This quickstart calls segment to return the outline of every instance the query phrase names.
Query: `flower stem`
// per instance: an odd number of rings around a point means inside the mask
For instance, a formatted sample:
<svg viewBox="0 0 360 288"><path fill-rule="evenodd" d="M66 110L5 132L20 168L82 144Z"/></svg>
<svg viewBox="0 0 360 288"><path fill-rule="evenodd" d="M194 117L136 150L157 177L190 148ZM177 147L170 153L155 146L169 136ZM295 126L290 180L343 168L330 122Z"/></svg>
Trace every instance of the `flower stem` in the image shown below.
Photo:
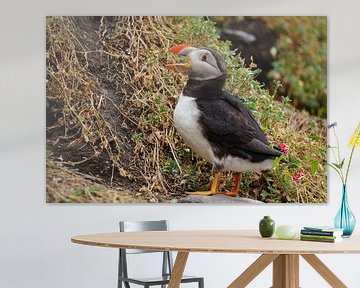
<svg viewBox="0 0 360 288"><path fill-rule="evenodd" d="M336 153L334 150L334 148L331 148L331 151L337 164L341 163L340 162L337 158Z"/></svg>
<svg viewBox="0 0 360 288"><path fill-rule="evenodd" d="M336 138L337 146L338 156L339 160L339 164L340 164L342 160L340 152L339 140L336 132L335 128L333 128L334 134Z"/></svg>
<svg viewBox="0 0 360 288"><path fill-rule="evenodd" d="M339 169L335 166L332 164L328 163L329 166L335 170L338 174L341 180L343 185L345 185L343 177L340 173L339 171L341 170Z"/></svg>
<svg viewBox="0 0 360 288"><path fill-rule="evenodd" d="M336 147L338 155L338 159L335 158L337 158L335 152L334 155L335 159L338 163L336 164L341 165L342 161L340 150L339 139L336 132L335 127L333 129L337 144L337 147ZM340 177L343 184L346 184L345 180L344 182L344 177L342 167L338 169L338 173Z"/></svg>

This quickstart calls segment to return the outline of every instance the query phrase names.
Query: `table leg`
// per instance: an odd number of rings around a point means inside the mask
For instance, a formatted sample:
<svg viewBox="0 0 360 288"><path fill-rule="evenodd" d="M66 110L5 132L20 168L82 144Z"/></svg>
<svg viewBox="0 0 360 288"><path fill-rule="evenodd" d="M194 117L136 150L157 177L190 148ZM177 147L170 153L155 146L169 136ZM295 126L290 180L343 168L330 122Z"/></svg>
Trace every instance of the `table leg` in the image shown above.
<svg viewBox="0 0 360 288"><path fill-rule="evenodd" d="M303 254L301 255L328 283L331 287L340 288L346 288L347 286L329 269L316 255L312 254Z"/></svg>
<svg viewBox="0 0 360 288"><path fill-rule="evenodd" d="M273 284L272 288L299 288L299 255L293 254L282 254L274 260L273 265Z"/></svg>
<svg viewBox="0 0 360 288"><path fill-rule="evenodd" d="M280 255L277 254L263 254L242 273L239 277L228 286L228 288L244 288L271 263Z"/></svg>
<svg viewBox="0 0 360 288"><path fill-rule="evenodd" d="M186 263L188 258L189 252L178 252L176 258L173 269L168 287L169 288L179 288L184 271Z"/></svg>
<svg viewBox="0 0 360 288"><path fill-rule="evenodd" d="M263 254L252 264L234 281L227 288L244 288L272 262L273 262L273 286L270 288L299 288L299 254ZM348 288L315 254L300 254L333 288Z"/></svg>

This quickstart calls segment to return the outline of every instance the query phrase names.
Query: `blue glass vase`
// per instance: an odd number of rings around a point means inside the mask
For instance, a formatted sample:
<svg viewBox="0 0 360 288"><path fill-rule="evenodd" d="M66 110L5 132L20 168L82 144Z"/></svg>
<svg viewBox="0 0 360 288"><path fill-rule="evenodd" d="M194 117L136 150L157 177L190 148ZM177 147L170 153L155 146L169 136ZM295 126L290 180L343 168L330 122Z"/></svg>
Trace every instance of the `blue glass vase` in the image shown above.
<svg viewBox="0 0 360 288"><path fill-rule="evenodd" d="M353 214L349 206L348 201L347 193L347 189L346 185L343 185L342 192L342 199L341 206L335 218L334 223L335 227L344 229L343 233L343 237L350 237L354 230L356 222L355 216Z"/></svg>

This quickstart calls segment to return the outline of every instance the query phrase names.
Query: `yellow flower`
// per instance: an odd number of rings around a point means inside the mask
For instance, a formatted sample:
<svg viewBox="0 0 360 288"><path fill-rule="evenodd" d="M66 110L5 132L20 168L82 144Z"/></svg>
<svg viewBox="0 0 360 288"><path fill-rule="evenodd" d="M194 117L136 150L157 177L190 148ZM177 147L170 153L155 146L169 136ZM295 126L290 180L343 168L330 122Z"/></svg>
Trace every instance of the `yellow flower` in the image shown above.
<svg viewBox="0 0 360 288"><path fill-rule="evenodd" d="M350 140L349 145L349 146L354 147L352 146L359 147L360 149L360 121Z"/></svg>

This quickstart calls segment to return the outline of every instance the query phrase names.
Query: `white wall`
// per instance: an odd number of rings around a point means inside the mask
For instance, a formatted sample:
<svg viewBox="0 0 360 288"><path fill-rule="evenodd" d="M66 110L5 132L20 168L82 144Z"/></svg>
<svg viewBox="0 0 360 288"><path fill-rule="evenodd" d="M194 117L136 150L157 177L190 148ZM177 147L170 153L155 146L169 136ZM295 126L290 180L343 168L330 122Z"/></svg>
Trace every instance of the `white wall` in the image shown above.
<svg viewBox="0 0 360 288"><path fill-rule="evenodd" d="M340 183L335 174L330 173L330 203L326 205L268 205L264 206L158 205L45 205L45 15L89 15L162 14L181 15L185 14L250 15L329 15L329 104L330 120L339 122L339 135L344 146L359 119L360 95L359 89L360 75L359 0L259 1L222 1L213 4L208 1L136 1L109 0L91 4L86 1L63 0L59 1L13 1L1 5L0 30L0 205L0 287L19 288L116 287L116 250L75 245L70 243L70 236L78 234L117 230L117 221L121 219L170 219L173 229L223 229L256 228L259 220L264 215L272 215L278 224L287 223L300 227L305 224L331 224L339 205L340 197ZM206 276L206 288L224 288L255 259L256 255L215 255L198 253L190 256L186 273ZM360 279L357 274L360 255L320 256L351 288L360 287ZM360 185L358 176L360 172L360 151L357 151L349 184L350 202L356 216L360 219ZM302 261L301 268L301 287L329 287ZM270 287L271 270L267 270L248 287ZM153 268L146 268L146 264L135 259L137 267L152 272Z"/></svg>

